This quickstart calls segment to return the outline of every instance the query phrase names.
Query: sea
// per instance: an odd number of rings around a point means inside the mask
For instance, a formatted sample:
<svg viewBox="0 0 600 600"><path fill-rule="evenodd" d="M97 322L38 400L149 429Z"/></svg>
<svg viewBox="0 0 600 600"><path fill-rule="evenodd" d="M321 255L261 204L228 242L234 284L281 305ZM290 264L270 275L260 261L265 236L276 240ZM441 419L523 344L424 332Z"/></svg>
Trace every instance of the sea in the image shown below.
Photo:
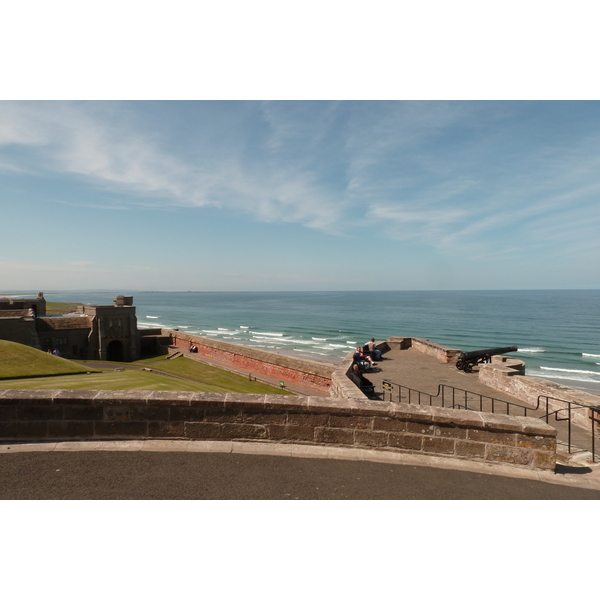
<svg viewBox="0 0 600 600"><path fill-rule="evenodd" d="M240 292L165 292L117 290L100 292L82 292L68 291L45 293L46 301L73 302L112 305L115 295L132 295L140 328L175 328L183 332L287 354L338 362L358 345L362 345L372 337L381 341L391 336L418 337L452 348L468 351L517 345L519 351L509 354L526 362L526 375L541 377L577 388L600 391L600 290L462 291Z"/></svg>

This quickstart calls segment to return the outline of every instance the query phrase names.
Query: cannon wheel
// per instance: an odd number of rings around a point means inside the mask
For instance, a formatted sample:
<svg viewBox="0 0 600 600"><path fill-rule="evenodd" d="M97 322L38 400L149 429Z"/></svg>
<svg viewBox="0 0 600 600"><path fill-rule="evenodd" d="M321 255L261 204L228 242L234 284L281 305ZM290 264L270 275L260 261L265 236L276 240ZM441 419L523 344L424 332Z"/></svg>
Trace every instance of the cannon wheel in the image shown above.
<svg viewBox="0 0 600 600"><path fill-rule="evenodd" d="M472 373L472 369L473 365L471 363L467 362L464 365L464 369L463 367L464 372L468 373Z"/></svg>
<svg viewBox="0 0 600 600"><path fill-rule="evenodd" d="M462 360L458 360L456 363L456 367L458 370L462 370L464 365L463 364Z"/></svg>

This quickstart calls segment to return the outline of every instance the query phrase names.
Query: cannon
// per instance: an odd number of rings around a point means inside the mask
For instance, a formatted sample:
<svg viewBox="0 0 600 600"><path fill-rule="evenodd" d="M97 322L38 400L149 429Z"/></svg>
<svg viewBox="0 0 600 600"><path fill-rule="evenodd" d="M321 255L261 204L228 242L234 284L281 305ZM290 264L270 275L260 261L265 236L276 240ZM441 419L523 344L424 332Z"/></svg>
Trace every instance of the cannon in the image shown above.
<svg viewBox="0 0 600 600"><path fill-rule="evenodd" d="M474 366L478 364L491 362L491 357L495 355L499 355L510 352L515 352L518 350L517 346L512 346L510 347L489 349L467 352L462 352L459 356L456 365L457 369L462 370L467 373L471 373Z"/></svg>

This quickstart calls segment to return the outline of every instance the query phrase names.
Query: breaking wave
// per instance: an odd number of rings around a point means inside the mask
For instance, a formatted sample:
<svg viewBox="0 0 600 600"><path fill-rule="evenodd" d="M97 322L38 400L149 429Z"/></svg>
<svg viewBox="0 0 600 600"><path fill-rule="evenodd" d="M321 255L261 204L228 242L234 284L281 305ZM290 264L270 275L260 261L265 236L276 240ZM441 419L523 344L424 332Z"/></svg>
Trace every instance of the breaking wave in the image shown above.
<svg viewBox="0 0 600 600"><path fill-rule="evenodd" d="M546 350L542 348L538 348L534 347L535 348L523 348L518 350L518 353L544 353L547 351Z"/></svg>

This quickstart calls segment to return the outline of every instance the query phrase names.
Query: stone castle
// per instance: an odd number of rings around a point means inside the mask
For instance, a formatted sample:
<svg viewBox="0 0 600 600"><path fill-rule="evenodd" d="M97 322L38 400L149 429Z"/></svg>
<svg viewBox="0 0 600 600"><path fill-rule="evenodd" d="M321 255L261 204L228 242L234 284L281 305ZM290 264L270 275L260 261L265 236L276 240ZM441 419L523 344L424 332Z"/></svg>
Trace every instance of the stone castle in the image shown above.
<svg viewBox="0 0 600 600"><path fill-rule="evenodd" d="M140 335L138 329L133 297L120 295L114 298L114 305L78 305L77 312L63 315L48 315L46 311L46 301L41 291L36 298L0 298L0 339L11 341L34 347L43 351L57 351L66 358L77 359L120 361L132 361L140 358Z"/></svg>

